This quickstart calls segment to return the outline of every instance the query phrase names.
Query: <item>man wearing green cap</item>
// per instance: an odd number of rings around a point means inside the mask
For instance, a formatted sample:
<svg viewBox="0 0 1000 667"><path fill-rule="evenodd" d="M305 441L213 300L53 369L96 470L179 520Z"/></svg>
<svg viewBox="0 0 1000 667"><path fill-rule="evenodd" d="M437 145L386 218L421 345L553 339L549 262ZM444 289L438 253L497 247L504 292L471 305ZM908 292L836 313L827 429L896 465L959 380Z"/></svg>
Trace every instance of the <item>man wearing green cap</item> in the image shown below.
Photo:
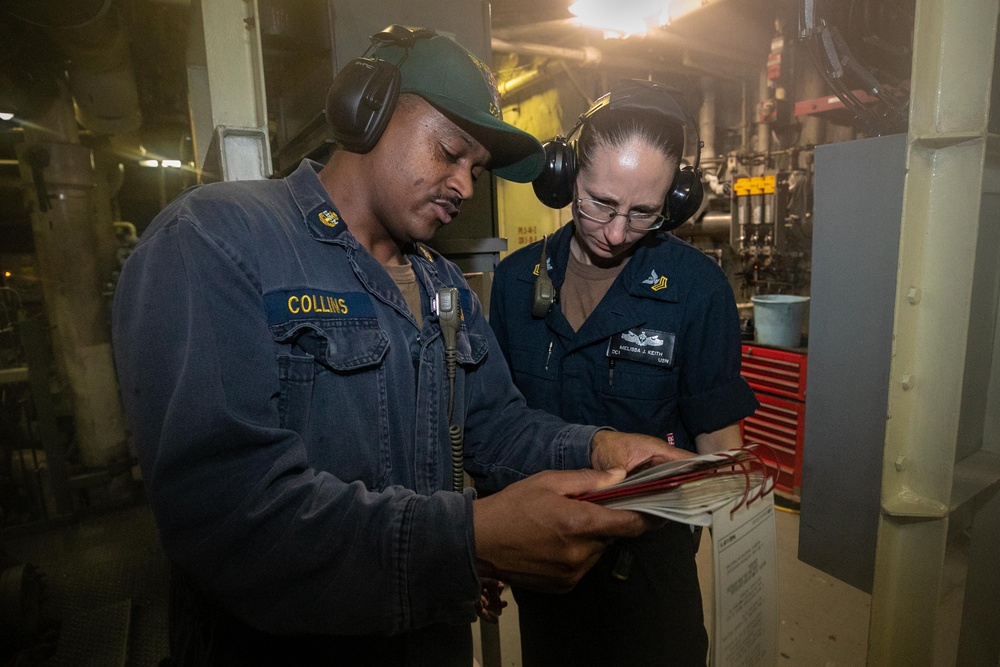
<svg viewBox="0 0 1000 667"><path fill-rule="evenodd" d="M619 480L626 469L682 456L657 439L570 424L526 407L510 378L478 301L455 266L424 245L441 226L452 223L485 169L515 181L530 181L542 166L539 142L502 121L493 77L485 65L450 39L435 36L380 50L401 72L398 100L384 128L368 151L338 149L324 167L308 160L286 179L212 184L186 191L156 218L125 265L115 297L113 335L122 394L161 540L173 567L171 594L171 660L175 665L471 665L471 620L496 610L496 599L482 592L488 577L549 591L569 589L615 537L640 534L646 527L640 516L571 499L573 495ZM454 491L453 456L456 464L493 495ZM464 450L452 449L453 434L464 430Z"/></svg>

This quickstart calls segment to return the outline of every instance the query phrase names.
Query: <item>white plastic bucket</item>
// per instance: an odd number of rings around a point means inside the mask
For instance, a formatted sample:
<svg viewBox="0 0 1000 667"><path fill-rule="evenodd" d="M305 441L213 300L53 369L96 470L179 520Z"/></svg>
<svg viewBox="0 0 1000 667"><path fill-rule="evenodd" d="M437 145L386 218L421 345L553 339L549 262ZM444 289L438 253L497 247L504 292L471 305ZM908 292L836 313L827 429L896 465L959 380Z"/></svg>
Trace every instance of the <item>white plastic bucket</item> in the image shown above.
<svg viewBox="0 0 1000 667"><path fill-rule="evenodd" d="M795 295L760 295L751 298L754 308L755 341L761 344L782 347L799 347L801 342L802 317L810 297Z"/></svg>

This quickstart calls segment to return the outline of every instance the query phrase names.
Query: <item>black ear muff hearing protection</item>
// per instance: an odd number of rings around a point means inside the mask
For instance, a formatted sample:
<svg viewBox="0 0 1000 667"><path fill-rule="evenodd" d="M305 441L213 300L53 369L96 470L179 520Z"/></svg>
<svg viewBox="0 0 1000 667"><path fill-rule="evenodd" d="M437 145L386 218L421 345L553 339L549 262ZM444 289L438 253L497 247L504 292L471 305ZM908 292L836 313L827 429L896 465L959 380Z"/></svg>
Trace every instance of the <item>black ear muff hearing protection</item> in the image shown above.
<svg viewBox="0 0 1000 667"><path fill-rule="evenodd" d="M571 202L574 192L577 168L575 143L571 144L569 139L582 123L578 123L567 137L560 135L543 145L545 160L543 170L531 183L537 198L549 208L562 209Z"/></svg>
<svg viewBox="0 0 1000 667"><path fill-rule="evenodd" d="M375 146L388 124L396 105L400 89L401 75L398 67L402 62L391 63L379 57L378 51L380 47L392 45L408 49L418 40L437 36L433 30L422 28L409 28L398 25L392 25L370 37L372 44L363 56L349 61L334 78L326 97L325 116L330 129L332 140L345 150L357 153L367 153ZM367 56L373 47L376 51L372 57Z"/></svg>
<svg viewBox="0 0 1000 667"><path fill-rule="evenodd" d="M544 144L545 162L542 172L532 183L537 198L548 207L559 209L572 203L577 175L577 147L572 138L587 120L604 108L646 111L660 114L692 130L695 138L695 163L681 167L675 176L664 203L663 214L666 219L659 231L670 231L678 227L694 215L701 206L703 195L700 166L701 142L697 134L697 126L684 111L679 101L681 94L675 89L653 82L641 80L625 80L615 85L609 93L599 98L589 110L582 115L567 136L558 136Z"/></svg>
<svg viewBox="0 0 1000 667"><path fill-rule="evenodd" d="M679 227L697 213L701 206L703 199L703 187L701 177L701 171L697 165L700 160L696 159L696 164L692 166L684 166L680 168L675 176L667 197L664 212L666 219L661 230L670 231ZM698 150L700 157L700 146Z"/></svg>

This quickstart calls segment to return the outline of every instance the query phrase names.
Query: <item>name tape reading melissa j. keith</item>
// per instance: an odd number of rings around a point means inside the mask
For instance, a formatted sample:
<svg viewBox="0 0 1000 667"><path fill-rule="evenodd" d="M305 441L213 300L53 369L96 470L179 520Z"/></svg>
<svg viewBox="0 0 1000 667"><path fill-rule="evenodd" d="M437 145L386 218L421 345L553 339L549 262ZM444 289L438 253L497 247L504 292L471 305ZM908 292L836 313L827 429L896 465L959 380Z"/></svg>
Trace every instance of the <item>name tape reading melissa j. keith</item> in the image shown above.
<svg viewBox="0 0 1000 667"><path fill-rule="evenodd" d="M615 335L610 338L607 352L607 356L612 359L621 358L628 359L642 363L668 367L673 366L675 341L676 337L674 333L649 329L633 329Z"/></svg>

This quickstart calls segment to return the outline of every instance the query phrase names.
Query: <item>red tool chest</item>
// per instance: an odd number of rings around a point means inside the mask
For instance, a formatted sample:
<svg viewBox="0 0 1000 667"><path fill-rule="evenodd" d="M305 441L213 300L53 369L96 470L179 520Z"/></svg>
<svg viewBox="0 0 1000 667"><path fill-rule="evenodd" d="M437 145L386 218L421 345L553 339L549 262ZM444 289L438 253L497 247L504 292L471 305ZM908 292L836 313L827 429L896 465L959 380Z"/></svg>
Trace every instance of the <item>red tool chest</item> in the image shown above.
<svg viewBox="0 0 1000 667"><path fill-rule="evenodd" d="M744 344L742 350L742 364L741 373L753 389L761 405L755 413L741 422L741 432L746 443L760 442L770 447L778 458L779 470L776 491L796 502L800 499L802 468L802 446L804 437L807 353L752 344Z"/></svg>

